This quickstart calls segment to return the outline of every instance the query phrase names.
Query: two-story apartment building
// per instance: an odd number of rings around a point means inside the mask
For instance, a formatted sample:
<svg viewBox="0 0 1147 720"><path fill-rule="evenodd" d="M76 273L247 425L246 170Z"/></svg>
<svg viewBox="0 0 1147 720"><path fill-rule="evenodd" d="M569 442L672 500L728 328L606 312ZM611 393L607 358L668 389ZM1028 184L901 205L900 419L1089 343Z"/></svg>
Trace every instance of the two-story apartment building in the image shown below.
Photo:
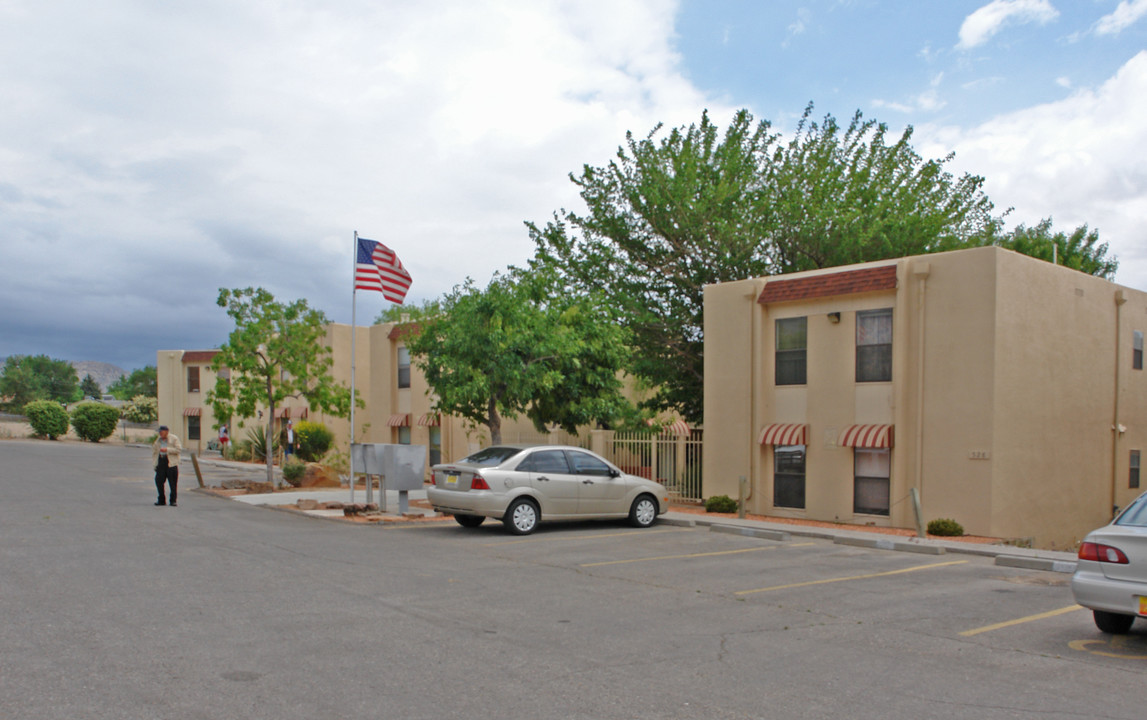
<svg viewBox="0 0 1147 720"><path fill-rule="evenodd" d="M749 511L772 515L915 528L912 489L919 495L924 521L953 517L971 534L1030 539L1039 547L1069 547L1139 493L1140 456L1147 443L1147 381L1143 369L1143 334L1147 329L1147 293L998 248L987 247L707 286L705 290L705 416L703 493L737 495L741 476L747 480Z"/></svg>

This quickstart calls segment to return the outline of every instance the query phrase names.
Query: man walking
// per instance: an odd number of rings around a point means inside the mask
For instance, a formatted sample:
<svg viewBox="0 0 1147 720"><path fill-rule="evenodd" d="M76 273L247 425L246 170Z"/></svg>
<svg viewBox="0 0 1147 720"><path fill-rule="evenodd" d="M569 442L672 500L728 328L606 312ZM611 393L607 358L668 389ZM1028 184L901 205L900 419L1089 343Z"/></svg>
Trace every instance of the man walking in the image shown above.
<svg viewBox="0 0 1147 720"><path fill-rule="evenodd" d="M177 491L178 475L181 447L180 438L170 433L168 426L160 426L158 437L153 445L153 464L155 471L155 483L158 494L157 507L169 504L173 507L177 506ZM165 502L165 481L170 488L170 502Z"/></svg>

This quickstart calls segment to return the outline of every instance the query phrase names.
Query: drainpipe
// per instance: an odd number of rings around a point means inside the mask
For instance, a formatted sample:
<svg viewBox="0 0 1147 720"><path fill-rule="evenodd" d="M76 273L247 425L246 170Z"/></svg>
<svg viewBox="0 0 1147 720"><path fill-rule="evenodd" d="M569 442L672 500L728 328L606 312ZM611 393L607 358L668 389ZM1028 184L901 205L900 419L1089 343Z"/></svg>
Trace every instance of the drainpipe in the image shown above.
<svg viewBox="0 0 1147 720"><path fill-rule="evenodd" d="M751 365L750 374L749 425L750 436L749 441L749 472L747 492L744 497L742 508L754 497L754 490L760 475L759 460L760 448L756 441L756 429L759 425L757 417L760 366L759 357L759 325L763 311L757 307L759 298L767 281L754 284L754 288L748 295L751 309L750 336L750 359Z"/></svg>
<svg viewBox="0 0 1147 720"><path fill-rule="evenodd" d="M918 536L924 537L923 500L924 417L925 357L925 308L926 282L930 272L930 263L921 263L915 266L913 273L918 281L917 290L917 328L918 332L916 406L915 440L916 452L915 485L920 511L917 521Z"/></svg>
<svg viewBox="0 0 1147 720"><path fill-rule="evenodd" d="M1117 509L1116 501L1117 483L1118 443L1122 430L1120 423L1120 408L1121 364L1120 356L1121 350L1121 310L1127 299L1122 289L1115 291L1115 354L1113 411L1112 430L1112 454L1110 500L1113 516Z"/></svg>

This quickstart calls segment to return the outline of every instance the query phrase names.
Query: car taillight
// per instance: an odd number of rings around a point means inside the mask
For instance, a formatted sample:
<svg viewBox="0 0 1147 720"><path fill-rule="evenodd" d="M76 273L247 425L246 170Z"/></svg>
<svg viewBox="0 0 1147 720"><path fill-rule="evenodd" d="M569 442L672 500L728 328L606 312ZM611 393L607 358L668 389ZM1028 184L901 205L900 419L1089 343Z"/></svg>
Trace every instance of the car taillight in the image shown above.
<svg viewBox="0 0 1147 720"><path fill-rule="evenodd" d="M480 475L474 474L471 484L471 490L491 490L485 479Z"/></svg>
<svg viewBox="0 0 1147 720"><path fill-rule="evenodd" d="M432 472L430 476L429 484L431 485L435 485L436 486L437 482L436 484L435 474Z"/></svg>
<svg viewBox="0 0 1147 720"><path fill-rule="evenodd" d="M1082 560L1087 560L1099 562L1105 562L1117 564L1130 564L1127 557L1120 549L1110 546L1092 542L1084 542L1079 549L1078 558Z"/></svg>

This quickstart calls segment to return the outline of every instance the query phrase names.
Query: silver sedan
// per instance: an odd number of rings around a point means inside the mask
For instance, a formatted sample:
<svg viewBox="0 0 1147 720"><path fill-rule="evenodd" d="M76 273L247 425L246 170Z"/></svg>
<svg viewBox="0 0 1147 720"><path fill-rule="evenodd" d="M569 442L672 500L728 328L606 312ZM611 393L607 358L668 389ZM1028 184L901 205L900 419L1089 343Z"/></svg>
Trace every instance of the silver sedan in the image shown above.
<svg viewBox="0 0 1147 720"><path fill-rule="evenodd" d="M1089 533L1080 547L1078 564L1071 583L1072 591L1077 603L1092 610L1097 627L1105 633L1122 634L1129 631L1136 617L1147 617L1147 492L1134 501L1108 525Z"/></svg>
<svg viewBox="0 0 1147 720"><path fill-rule="evenodd" d="M426 493L435 510L453 515L458 523L466 527L478 527L487 517L501 519L510 532L523 535L532 532L541 520L628 518L636 527L648 527L654 523L658 515L668 510L668 494L662 485L637 476L626 474L596 454L580 448L567 446L524 446L502 445L487 448L457 462L435 465L432 469L432 485Z"/></svg>

